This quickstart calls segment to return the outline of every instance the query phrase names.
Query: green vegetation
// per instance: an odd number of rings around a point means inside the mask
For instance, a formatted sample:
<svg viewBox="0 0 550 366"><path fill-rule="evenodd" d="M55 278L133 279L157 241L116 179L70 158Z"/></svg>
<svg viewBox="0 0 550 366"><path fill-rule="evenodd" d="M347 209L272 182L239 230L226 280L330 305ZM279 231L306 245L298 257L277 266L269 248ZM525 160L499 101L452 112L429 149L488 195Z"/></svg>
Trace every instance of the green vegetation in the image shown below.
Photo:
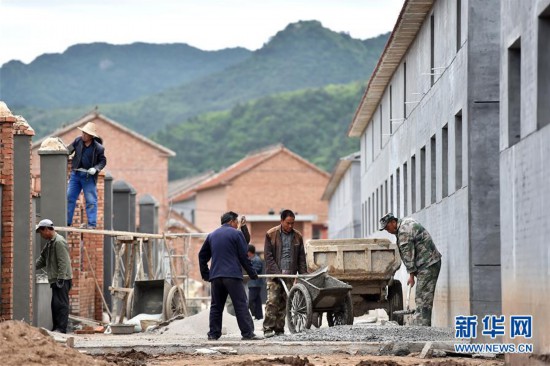
<svg viewBox="0 0 550 366"><path fill-rule="evenodd" d="M291 92L265 97L255 101L237 105L228 111L207 113L187 120L183 123L169 126L153 135L154 140L176 152L177 156L170 161L170 180L194 174L210 169L218 170L231 164L247 155L251 151L275 144L280 143L323 169L330 171L338 159L359 149L358 140L347 138L347 129L364 88L359 82L345 85L333 85L322 88Z"/></svg>
<svg viewBox="0 0 550 366"><path fill-rule="evenodd" d="M240 48L208 52L182 44L155 45L140 43L122 46L99 43L72 46L62 54L42 55L28 65L12 60L0 68L0 100L5 100L13 113L24 116L40 138L65 125L74 122L97 106L102 114L176 151L178 156L171 161L170 178L177 178L230 165L253 150L277 143L281 143L322 168L330 171L337 159L358 149L358 141L347 138L347 129L363 91L361 87L368 80L390 33L366 40L353 39L347 34L334 32L324 27L317 21L301 21L289 25L275 35L260 49L253 52Z"/></svg>

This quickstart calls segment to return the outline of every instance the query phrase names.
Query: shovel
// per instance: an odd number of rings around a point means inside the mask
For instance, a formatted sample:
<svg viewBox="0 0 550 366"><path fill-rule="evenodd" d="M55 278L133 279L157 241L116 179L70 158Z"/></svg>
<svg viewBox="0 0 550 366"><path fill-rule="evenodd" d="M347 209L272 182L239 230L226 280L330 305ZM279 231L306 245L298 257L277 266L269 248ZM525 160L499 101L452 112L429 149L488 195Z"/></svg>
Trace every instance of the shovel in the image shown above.
<svg viewBox="0 0 550 366"><path fill-rule="evenodd" d="M407 285L408 288L406 302L406 309L404 310L393 311L393 314L401 316L402 315L412 314L416 311L414 309L410 309L409 307L409 303L410 295L412 288L410 285Z"/></svg>

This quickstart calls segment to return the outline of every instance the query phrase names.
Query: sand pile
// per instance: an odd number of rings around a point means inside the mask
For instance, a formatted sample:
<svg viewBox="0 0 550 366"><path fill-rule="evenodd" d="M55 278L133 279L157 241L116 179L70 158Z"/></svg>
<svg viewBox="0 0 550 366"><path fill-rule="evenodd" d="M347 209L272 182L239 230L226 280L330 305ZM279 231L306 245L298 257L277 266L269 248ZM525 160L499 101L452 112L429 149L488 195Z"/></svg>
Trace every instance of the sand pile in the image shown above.
<svg viewBox="0 0 550 366"><path fill-rule="evenodd" d="M167 326L159 330L160 334L173 335L178 335L195 336L205 338L209 328L209 317L210 309L206 309L192 316L172 322ZM224 308L222 324L223 329L222 330L223 335L230 334L240 334L236 318L227 312Z"/></svg>
<svg viewBox="0 0 550 366"><path fill-rule="evenodd" d="M69 366L78 365L89 365L108 366L113 364L104 361L96 360L90 356L82 354L75 350L64 345L56 343L51 337L41 334L38 329L20 321L6 321L0 323L0 355L2 355L1 365L6 366L18 366L23 365L27 366L38 365L65 365Z"/></svg>

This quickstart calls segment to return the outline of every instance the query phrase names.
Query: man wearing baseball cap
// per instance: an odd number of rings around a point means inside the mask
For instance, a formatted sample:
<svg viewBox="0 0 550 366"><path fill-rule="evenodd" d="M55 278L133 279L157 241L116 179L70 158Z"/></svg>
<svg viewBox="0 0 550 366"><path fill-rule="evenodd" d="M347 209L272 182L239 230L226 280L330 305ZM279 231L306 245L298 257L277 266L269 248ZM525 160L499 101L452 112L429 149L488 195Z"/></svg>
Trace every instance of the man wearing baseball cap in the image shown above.
<svg viewBox="0 0 550 366"><path fill-rule="evenodd" d="M40 269L45 267L52 292L52 296L51 307L53 326L52 330L66 334L69 314L69 292L72 286L72 271L68 245L63 237L55 232L53 222L49 219L43 219L36 225L35 230L41 237L47 241L45 246L36 262L35 268Z"/></svg>
<svg viewBox="0 0 550 366"><path fill-rule="evenodd" d="M71 226L76 202L81 191L83 191L86 204L87 225L82 226L92 229L96 227L97 223L97 188L96 186L98 174L106 165L107 162L102 144L102 140L99 136L96 129L95 123L89 121L83 128L78 127L82 132L82 136L77 137L68 147L69 154L75 153L72 162L72 170L68 184L67 195L68 206L67 215L67 226Z"/></svg>
<svg viewBox="0 0 550 366"><path fill-rule="evenodd" d="M415 276L417 280L417 286L415 292L415 297L416 309L414 315L414 324L418 325L431 326L431 319L435 289L441 266L441 255L434 243L430 234L419 222L412 218L408 217L401 219L396 218L392 213L388 213L380 219L379 231L385 230L389 233L395 235L397 239L397 244L401 258L409 274L409 278L407 284L412 287L415 283Z"/></svg>

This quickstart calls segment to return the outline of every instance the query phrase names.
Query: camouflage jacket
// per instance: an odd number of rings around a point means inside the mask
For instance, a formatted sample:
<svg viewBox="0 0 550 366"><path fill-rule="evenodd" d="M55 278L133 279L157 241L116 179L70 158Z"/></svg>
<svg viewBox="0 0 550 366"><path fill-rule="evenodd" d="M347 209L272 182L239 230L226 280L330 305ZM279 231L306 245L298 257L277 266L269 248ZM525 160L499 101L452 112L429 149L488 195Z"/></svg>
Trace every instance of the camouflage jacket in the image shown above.
<svg viewBox="0 0 550 366"><path fill-rule="evenodd" d="M441 254L437 249L429 233L419 222L412 218L403 218L398 221L396 237L397 237L397 243L401 258L406 268L408 273L415 273L437 262L441 259Z"/></svg>

